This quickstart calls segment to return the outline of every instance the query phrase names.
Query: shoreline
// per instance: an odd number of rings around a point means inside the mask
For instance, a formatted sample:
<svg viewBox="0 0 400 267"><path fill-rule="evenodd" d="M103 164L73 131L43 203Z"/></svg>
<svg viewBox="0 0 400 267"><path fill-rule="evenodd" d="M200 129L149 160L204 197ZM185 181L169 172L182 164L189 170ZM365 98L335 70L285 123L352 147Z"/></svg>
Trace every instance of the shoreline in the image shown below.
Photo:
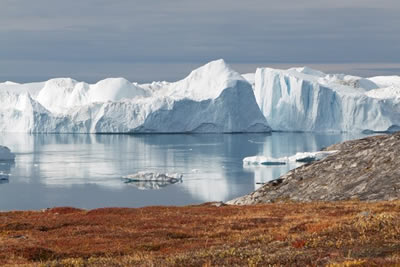
<svg viewBox="0 0 400 267"><path fill-rule="evenodd" d="M302 202L325 201L344 201L354 199L366 201L400 200L400 132L392 134L378 135L344 142L327 147L323 151L339 151L321 160L314 161L292 170L278 178L269 182L250 194L228 201L229 204L240 205L248 205L260 203L270 203L288 200Z"/></svg>

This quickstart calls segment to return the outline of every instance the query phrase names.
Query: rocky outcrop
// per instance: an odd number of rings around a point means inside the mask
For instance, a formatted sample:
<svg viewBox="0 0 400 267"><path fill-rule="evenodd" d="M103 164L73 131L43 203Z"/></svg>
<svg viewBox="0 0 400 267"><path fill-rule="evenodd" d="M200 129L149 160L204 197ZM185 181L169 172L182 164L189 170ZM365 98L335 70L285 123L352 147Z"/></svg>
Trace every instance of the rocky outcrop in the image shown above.
<svg viewBox="0 0 400 267"><path fill-rule="evenodd" d="M268 183L256 191L248 195L229 201L228 204L245 205L283 201L298 201L302 202L319 201L331 201L357 199L365 201L391 200L400 199L400 132L389 135L374 136L333 145L324 150L339 150L339 152L319 161L304 165L287 173L279 178Z"/></svg>

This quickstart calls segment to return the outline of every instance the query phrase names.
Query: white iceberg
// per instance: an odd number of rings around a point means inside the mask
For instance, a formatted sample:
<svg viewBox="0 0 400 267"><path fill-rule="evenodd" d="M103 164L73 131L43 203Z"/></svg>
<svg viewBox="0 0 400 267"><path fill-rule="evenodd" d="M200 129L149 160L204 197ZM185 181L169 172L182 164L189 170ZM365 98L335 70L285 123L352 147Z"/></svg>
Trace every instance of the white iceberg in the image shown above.
<svg viewBox="0 0 400 267"><path fill-rule="evenodd" d="M94 84L76 81L70 78L52 79L46 82L21 84L10 82L0 83L0 132L59 133L218 133L251 132L285 131L332 132L395 131L400 130L400 76L382 76L367 78L341 74L332 75L305 67L282 70L267 68L259 68L256 72L241 75L232 69L222 60L215 60L193 71L185 79L175 82L155 82L144 84L132 83L123 78L109 78Z"/></svg>
<svg viewBox="0 0 400 267"><path fill-rule="evenodd" d="M257 156L247 157L243 159L243 164L248 166L249 165L284 165L292 163L299 163L301 164L323 159L329 156L338 152L339 151L320 151L316 152L299 152L292 156L286 157L277 158L262 156Z"/></svg>
<svg viewBox="0 0 400 267"><path fill-rule="evenodd" d="M26 84L12 84L8 82L0 85L0 132L57 133L169 133L196 132L205 133L240 132L267 132L271 130L266 120L257 105L251 85L239 74L231 69L223 60L218 60L209 63L193 71L187 78L174 83L162 82L140 85L136 83L132 83L122 78L114 78L106 79L95 84L89 84L68 78L53 79L44 83Z"/></svg>
<svg viewBox="0 0 400 267"><path fill-rule="evenodd" d="M343 132L384 131L398 130L400 125L400 76L364 78L342 74L330 75L304 67L285 70L279 70L268 68L258 68L255 74L255 94L257 102L260 108L273 130L281 131Z"/></svg>
<svg viewBox="0 0 400 267"><path fill-rule="evenodd" d="M14 161L16 156L15 155L15 154L11 152L11 151L8 147L2 146L0 146L0 161Z"/></svg>
<svg viewBox="0 0 400 267"><path fill-rule="evenodd" d="M159 189L168 185L174 184L180 182L182 182L183 176L182 174L176 173L171 174L167 173L147 172L137 172L139 173L128 175L123 177L124 182L127 184L132 184L142 190L147 189Z"/></svg>

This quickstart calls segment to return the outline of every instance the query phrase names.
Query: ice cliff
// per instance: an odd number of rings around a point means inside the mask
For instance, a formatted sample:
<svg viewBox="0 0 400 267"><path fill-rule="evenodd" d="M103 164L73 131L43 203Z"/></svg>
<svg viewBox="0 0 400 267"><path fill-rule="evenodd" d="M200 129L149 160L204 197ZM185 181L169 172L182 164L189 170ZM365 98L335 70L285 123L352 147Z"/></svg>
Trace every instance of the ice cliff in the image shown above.
<svg viewBox="0 0 400 267"><path fill-rule="evenodd" d="M161 82L141 85L130 82L122 78L105 79L95 84L89 84L68 78L53 79L43 83L19 84L8 82L0 84L0 132L58 133L142 133L207 132L269 132L270 128L265 118L257 106L251 85L239 74L233 70L222 60L217 60L209 63L193 71L186 79L173 83Z"/></svg>
<svg viewBox="0 0 400 267"><path fill-rule="evenodd" d="M257 102L260 108L273 130L286 131L343 132L382 131L400 130L400 80L398 76L365 78L347 75L330 75L306 67L281 70L267 68L260 68L256 70L254 81L254 90Z"/></svg>

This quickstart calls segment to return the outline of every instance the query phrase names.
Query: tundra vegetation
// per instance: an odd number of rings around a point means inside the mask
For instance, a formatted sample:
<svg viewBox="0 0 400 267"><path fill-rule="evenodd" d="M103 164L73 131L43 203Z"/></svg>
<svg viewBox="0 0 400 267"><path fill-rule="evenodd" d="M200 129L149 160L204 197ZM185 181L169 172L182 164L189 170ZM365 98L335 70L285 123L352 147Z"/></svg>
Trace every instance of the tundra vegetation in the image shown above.
<svg viewBox="0 0 400 267"><path fill-rule="evenodd" d="M123 208L105 208L93 210L83 210L72 208L56 208L39 211L0 212L0 265L53 266L124 266L129 265L152 266L266 266L270 265L301 266L311 265L346 266L392 266L400 263L400 201L364 202L354 200L343 202L323 202L301 203L288 202L245 206L221 206L210 203L196 206L176 207L150 207L133 209Z"/></svg>

